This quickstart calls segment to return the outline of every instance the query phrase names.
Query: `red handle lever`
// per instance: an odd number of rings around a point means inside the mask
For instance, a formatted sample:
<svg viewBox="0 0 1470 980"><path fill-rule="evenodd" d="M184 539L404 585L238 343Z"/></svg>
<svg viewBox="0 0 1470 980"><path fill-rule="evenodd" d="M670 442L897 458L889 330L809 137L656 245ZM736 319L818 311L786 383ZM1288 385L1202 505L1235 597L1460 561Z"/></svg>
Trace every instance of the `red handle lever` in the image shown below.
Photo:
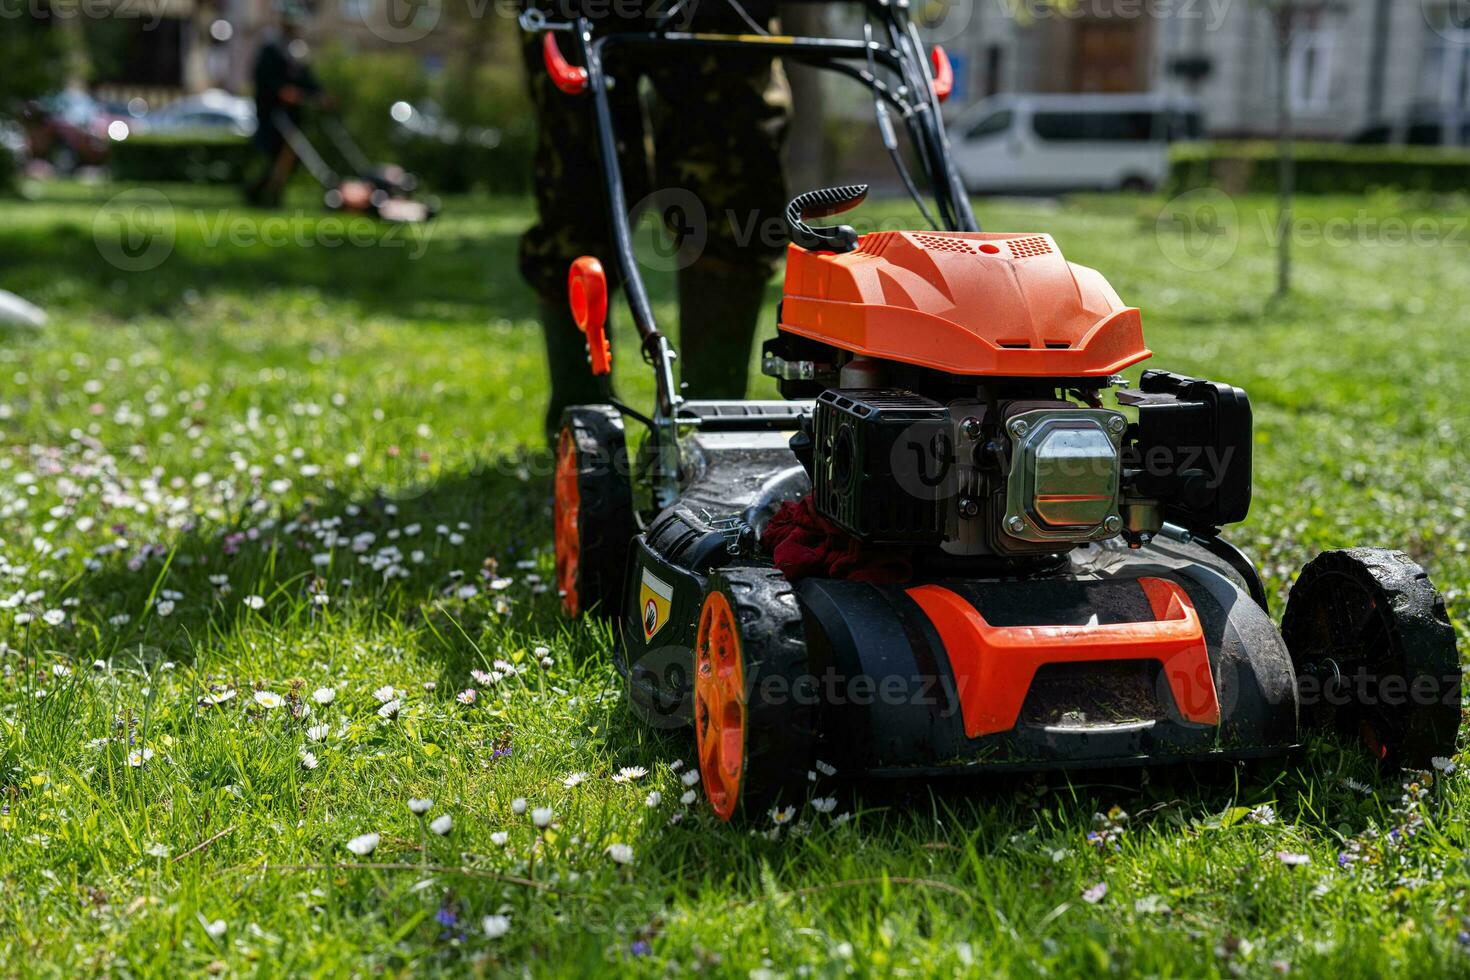
<svg viewBox="0 0 1470 980"><path fill-rule="evenodd" d="M571 65L560 52L554 33L548 32L543 35L543 60L549 76L556 87L566 94L574 95L582 93L588 85L588 75L585 68Z"/></svg>
<svg viewBox="0 0 1470 980"><path fill-rule="evenodd" d="M934 45L931 50L930 58L933 71L933 85L937 98L941 103L947 100L953 90L954 81L952 64L942 46Z"/></svg>
<svg viewBox="0 0 1470 980"><path fill-rule="evenodd" d="M573 262L569 270L568 287L569 302L574 321L586 336L593 375L600 376L610 375L612 354L605 326L608 307L608 290L605 272L599 260L591 256L581 256Z"/></svg>

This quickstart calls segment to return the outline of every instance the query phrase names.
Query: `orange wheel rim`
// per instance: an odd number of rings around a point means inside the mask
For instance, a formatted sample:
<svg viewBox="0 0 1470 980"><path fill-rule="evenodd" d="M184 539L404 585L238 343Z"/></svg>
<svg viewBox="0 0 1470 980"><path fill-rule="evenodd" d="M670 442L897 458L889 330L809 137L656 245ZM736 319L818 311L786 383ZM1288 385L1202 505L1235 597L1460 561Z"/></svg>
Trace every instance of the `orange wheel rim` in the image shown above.
<svg viewBox="0 0 1470 980"><path fill-rule="evenodd" d="M567 615L575 617L579 614L578 576L580 555L578 462L574 437L570 429L563 429L559 439L554 480L554 535L557 585L562 597L563 608Z"/></svg>
<svg viewBox="0 0 1470 980"><path fill-rule="evenodd" d="M743 668L737 620L727 598L721 592L713 592L706 599L701 614L697 637L695 692L696 729L701 776L706 793L716 814L723 820L730 820L736 808L743 779L746 719Z"/></svg>

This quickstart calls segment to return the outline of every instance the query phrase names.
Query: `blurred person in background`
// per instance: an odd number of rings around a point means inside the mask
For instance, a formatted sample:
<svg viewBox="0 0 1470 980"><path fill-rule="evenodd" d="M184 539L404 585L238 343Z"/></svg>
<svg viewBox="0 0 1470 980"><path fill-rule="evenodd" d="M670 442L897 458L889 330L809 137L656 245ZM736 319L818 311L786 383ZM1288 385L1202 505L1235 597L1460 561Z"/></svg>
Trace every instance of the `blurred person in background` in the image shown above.
<svg viewBox="0 0 1470 980"><path fill-rule="evenodd" d="M787 197L780 159L790 110L790 92L779 64L760 54L694 52L639 58L631 51L609 52L606 70L618 83L609 93L629 206L654 193L679 189L694 194L704 214L688 215L675 208L661 215L676 241L698 221L707 235L702 250L677 274L680 332L680 374L692 395L702 398L741 398L745 395L753 340L767 285L786 247L766 230L779 218ZM552 83L543 64L541 35L526 36L523 51L538 128L534 182L538 219L520 240L521 273L538 294L551 380L545 427L553 444L564 407L605 401L587 363L585 340L568 311L567 280L569 265L582 254L599 257L614 289L619 285L589 96L562 94ZM775 0L755 0L738 8L732 3L702 4L677 16L680 30L748 34L754 26L775 29ZM663 5L650 0L633 16L627 4L591 4L587 11L601 30L647 30ZM544 10L552 20L576 15L578 0L557 0ZM639 76L649 79L655 98L645 107L639 91Z"/></svg>
<svg viewBox="0 0 1470 980"><path fill-rule="evenodd" d="M266 207L279 206L287 182L296 168L298 160L277 123L277 112L284 114L292 125L300 126L303 106L310 100L321 98L321 89L308 61L309 49L301 34L307 15L299 6L289 4L281 7L281 26L278 34L268 38L258 51L253 70L253 78L257 123L253 140L264 156L262 173L246 186L246 197L251 203Z"/></svg>

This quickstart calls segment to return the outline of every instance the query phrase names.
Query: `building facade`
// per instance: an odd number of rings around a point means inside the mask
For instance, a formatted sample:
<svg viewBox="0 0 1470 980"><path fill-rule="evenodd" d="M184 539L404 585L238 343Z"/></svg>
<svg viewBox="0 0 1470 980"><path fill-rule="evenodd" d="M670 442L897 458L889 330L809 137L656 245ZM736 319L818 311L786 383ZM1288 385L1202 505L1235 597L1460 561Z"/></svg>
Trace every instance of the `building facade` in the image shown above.
<svg viewBox="0 0 1470 980"><path fill-rule="evenodd" d="M997 92L1150 92L1195 96L1203 105L1209 134L1222 137L1268 136L1276 131L1277 67L1275 31L1259 0L1077 0L1056 10L1038 0L954 0L928 18L928 33L953 53L964 73L959 102L969 102ZM1306 138L1347 139L1376 123L1439 115L1463 119L1470 115L1470 0L1303 0L1289 59L1288 91L1297 127Z"/></svg>

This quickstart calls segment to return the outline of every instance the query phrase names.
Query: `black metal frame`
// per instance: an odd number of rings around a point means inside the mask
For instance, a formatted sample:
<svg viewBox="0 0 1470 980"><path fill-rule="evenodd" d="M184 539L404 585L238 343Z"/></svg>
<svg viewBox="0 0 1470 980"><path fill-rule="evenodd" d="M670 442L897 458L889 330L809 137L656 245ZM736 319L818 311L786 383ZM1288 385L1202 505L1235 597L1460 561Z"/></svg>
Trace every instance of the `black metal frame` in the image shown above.
<svg viewBox="0 0 1470 980"><path fill-rule="evenodd" d="M519 25L529 33L564 32L576 38L595 115L599 154L614 242L616 267L623 282L627 303L642 342L644 359L654 368L657 392L653 419L638 419L651 423L660 444L657 489L667 504L677 493L677 426L683 401L673 374L674 348L657 327L647 291L637 266L608 93L611 81L603 65L608 49L645 48L758 52L774 57L784 57L851 77L868 87L881 107L892 106L898 110L928 181L943 224L952 231L979 231L961 178L953 166L939 106L916 27L909 18L908 0L857 0L887 33L886 41L873 40L870 30L866 39L721 34L666 30L599 32L597 22L585 17L555 23L533 8L522 14ZM893 76L891 84L876 74L879 65ZM880 124L887 126L886 108L879 108Z"/></svg>

